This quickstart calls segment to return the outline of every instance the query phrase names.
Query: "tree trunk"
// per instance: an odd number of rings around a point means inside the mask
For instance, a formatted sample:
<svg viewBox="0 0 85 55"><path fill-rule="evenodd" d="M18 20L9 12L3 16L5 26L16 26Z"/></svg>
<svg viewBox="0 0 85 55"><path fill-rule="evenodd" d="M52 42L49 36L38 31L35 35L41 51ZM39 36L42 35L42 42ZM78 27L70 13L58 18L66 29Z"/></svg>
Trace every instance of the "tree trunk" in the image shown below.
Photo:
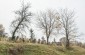
<svg viewBox="0 0 85 55"><path fill-rule="evenodd" d="M69 43L68 34L66 32L66 46L65 46L67 50L69 47Z"/></svg>
<svg viewBox="0 0 85 55"><path fill-rule="evenodd" d="M70 48L69 47L69 39L67 39L66 42L66 49Z"/></svg>
<svg viewBox="0 0 85 55"><path fill-rule="evenodd" d="M12 40L15 40L15 34L18 28L18 25L12 34Z"/></svg>
<svg viewBox="0 0 85 55"><path fill-rule="evenodd" d="M12 39L13 40L15 40L15 32L13 32Z"/></svg>
<svg viewBox="0 0 85 55"><path fill-rule="evenodd" d="M47 46L49 43L49 37L47 37Z"/></svg>

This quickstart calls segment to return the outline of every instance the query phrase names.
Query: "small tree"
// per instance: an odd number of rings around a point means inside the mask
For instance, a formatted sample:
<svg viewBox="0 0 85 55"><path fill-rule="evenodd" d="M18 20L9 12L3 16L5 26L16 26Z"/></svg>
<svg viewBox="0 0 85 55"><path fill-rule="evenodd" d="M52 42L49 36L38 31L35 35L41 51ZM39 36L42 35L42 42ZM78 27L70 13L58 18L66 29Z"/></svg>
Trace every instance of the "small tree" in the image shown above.
<svg viewBox="0 0 85 55"><path fill-rule="evenodd" d="M60 37L60 42L64 45L66 45L66 37L62 37L61 39Z"/></svg>
<svg viewBox="0 0 85 55"><path fill-rule="evenodd" d="M54 38L53 42L56 43L56 39Z"/></svg>
<svg viewBox="0 0 85 55"><path fill-rule="evenodd" d="M39 38L38 41L39 45L41 42L41 40Z"/></svg>
<svg viewBox="0 0 85 55"><path fill-rule="evenodd" d="M2 37L4 35L4 31L5 29L1 23L0 26L0 36Z"/></svg>
<svg viewBox="0 0 85 55"><path fill-rule="evenodd" d="M29 4L25 5L26 4L22 3L21 9L15 12L16 15L18 16L17 19L13 20L11 24L12 30L12 40L15 40L16 33L17 34L23 35L23 32L25 32L25 28L28 28L29 27L28 24L30 21L31 16L32 16L31 12L28 12L28 10L30 7L30 5Z"/></svg>
<svg viewBox="0 0 85 55"><path fill-rule="evenodd" d="M41 40L42 38L41 44L45 44L45 39L43 35L42 37Z"/></svg>
<svg viewBox="0 0 85 55"><path fill-rule="evenodd" d="M30 29L30 38L33 39L34 39L34 35L35 36L33 32L34 32L33 29Z"/></svg>
<svg viewBox="0 0 85 55"><path fill-rule="evenodd" d="M35 37L33 29L30 29L30 37L31 43L35 38Z"/></svg>

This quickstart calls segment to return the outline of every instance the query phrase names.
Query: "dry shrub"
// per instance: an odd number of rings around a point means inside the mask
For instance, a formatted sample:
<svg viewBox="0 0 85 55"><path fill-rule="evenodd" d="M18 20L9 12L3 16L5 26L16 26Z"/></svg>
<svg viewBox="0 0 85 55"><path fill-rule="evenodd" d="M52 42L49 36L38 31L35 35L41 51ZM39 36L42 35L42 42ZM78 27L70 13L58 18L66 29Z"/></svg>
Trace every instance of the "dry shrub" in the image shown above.
<svg viewBox="0 0 85 55"><path fill-rule="evenodd" d="M9 55L23 55L24 51L24 48L22 46L19 46L15 47L10 47L8 50Z"/></svg>

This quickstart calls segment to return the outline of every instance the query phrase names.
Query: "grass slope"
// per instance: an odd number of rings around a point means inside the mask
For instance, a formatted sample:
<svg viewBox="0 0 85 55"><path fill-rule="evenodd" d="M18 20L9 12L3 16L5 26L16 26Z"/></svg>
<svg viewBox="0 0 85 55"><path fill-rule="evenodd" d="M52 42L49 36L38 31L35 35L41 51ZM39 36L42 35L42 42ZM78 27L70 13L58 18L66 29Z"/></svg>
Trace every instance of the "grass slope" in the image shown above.
<svg viewBox="0 0 85 55"><path fill-rule="evenodd" d="M30 44L26 43L10 43L2 44L4 43L1 44L0 42L0 55L7 55L8 54L9 55L8 52L7 52L10 47L18 47L23 46L24 50L23 48L24 52L23 55L85 55L85 49L80 47L76 46L71 47L69 50L64 49L62 46L56 46L50 45L52 46L48 45L50 46L46 45L38 44L34 44L28 43ZM18 53L18 55L19 55L19 54Z"/></svg>

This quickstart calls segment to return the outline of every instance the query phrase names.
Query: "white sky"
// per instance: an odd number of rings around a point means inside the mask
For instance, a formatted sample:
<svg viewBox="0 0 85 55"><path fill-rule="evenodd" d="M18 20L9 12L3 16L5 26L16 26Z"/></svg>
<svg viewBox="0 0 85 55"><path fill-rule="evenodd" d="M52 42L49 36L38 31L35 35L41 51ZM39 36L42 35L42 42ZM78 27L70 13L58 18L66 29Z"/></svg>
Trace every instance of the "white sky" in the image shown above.
<svg viewBox="0 0 85 55"><path fill-rule="evenodd" d="M68 8L75 11L76 13L76 18L77 16L76 22L78 29L79 32L85 33L85 0L25 0L25 2L30 2L31 4L31 8L30 8L32 12L36 12L48 9L50 8L51 9L55 9ZM3 24L6 30L6 32L10 33L9 32L10 28L9 30L10 22L15 18L14 11L20 8L21 2L23 0L0 0L0 24Z"/></svg>

